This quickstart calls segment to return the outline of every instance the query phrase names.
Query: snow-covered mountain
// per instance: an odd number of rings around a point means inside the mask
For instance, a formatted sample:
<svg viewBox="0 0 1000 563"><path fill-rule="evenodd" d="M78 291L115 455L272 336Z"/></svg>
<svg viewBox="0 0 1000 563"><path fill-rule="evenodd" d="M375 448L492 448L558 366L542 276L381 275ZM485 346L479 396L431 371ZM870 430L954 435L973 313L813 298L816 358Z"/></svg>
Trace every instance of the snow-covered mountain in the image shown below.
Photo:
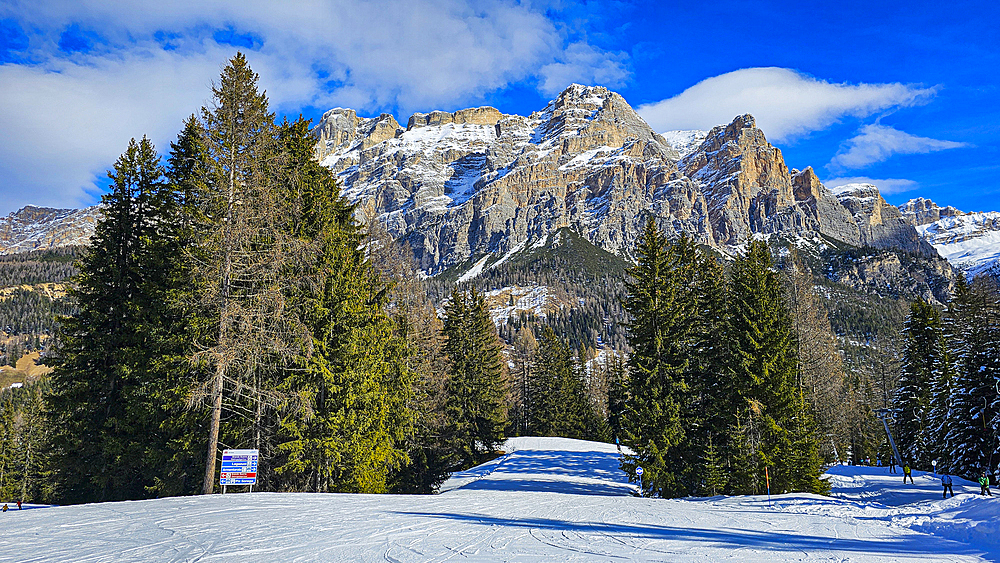
<svg viewBox="0 0 1000 563"><path fill-rule="evenodd" d="M363 217L383 221L391 235L408 241L425 273L432 275L476 257L492 255L495 259L532 244L560 228L568 227L599 247L620 255L628 254L650 213L668 230L689 233L704 244L730 252L756 234L820 234L852 245L902 249L935 258L936 254L877 192L871 205L847 206L819 182L812 170L789 171L779 150L770 144L749 114L708 131L669 132L666 136L655 133L621 96L604 88L572 85L539 111L528 116L508 115L490 107L412 115L404 128L390 115L361 119L354 110L339 108L328 111L315 129L319 137L316 156L339 176L346 196L358 204Z"/></svg>
<svg viewBox="0 0 1000 563"><path fill-rule="evenodd" d="M900 210L916 229L922 238L929 243L944 257L951 263L971 276L984 271L1000 263L1000 211L964 213L950 206L940 207L931 200L923 198L916 198L900 206Z"/></svg>
<svg viewBox="0 0 1000 563"><path fill-rule="evenodd" d="M424 274L433 275L465 263L467 270L489 268L519 253L546 243L560 228L568 228L596 246L626 258L650 213L668 230L688 233L698 240L727 254L739 249L751 236L768 235L840 241L852 245L917 252L933 262L939 252L963 270L978 271L998 259L995 213L969 214L919 198L897 209L885 201L875 186L857 183L828 190L811 169L789 170L779 149L772 147L749 114L707 131L654 132L621 96L604 88L572 85L540 110L528 116L508 115L490 107L413 114L402 127L389 113L367 119L347 108L328 110L316 128L316 157L339 176L345 196L358 204L362 219L383 221L392 236L408 241ZM97 206L79 210L26 207L0 220L0 253L87 243L99 213Z"/></svg>
<svg viewBox="0 0 1000 563"><path fill-rule="evenodd" d="M81 209L60 209L32 206L27 206L0 219L0 254L10 254L27 251L76 245L86 245L93 234L95 225L100 216L99 206L94 206Z"/></svg>

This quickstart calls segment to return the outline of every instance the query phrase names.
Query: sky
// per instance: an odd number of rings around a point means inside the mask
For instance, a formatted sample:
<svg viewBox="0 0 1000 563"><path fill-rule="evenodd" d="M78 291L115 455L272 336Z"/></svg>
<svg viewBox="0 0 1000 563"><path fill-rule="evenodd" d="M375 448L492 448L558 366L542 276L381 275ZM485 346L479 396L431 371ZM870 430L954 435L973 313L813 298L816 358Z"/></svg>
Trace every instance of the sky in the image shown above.
<svg viewBox="0 0 1000 563"><path fill-rule="evenodd" d="M209 102L211 85L228 59L243 50L277 114L318 119L326 109L349 106L365 116L391 112L403 124L411 113L491 105L506 113L526 115L540 109L571 82L605 86L621 94L656 130L709 129L748 112L794 168L811 166L829 187L859 181L877 184L889 202L898 204L920 196L967 211L1000 210L1000 7L993 2L827 2L775 1L621 2L415 0L274 2L270 0L141 2L126 0L0 0L0 214L31 204L76 208L98 202L108 183L106 173L131 138L146 135L165 153L185 118Z"/></svg>

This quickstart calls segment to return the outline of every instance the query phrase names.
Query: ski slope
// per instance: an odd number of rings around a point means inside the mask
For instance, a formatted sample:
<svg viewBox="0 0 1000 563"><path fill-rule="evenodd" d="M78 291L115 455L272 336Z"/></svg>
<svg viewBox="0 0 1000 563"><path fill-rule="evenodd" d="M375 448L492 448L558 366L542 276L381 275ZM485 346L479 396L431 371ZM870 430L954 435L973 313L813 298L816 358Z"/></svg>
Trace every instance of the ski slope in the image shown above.
<svg viewBox="0 0 1000 563"><path fill-rule="evenodd" d="M454 476L433 496L247 493L85 505L9 512L1 515L0 561L36 562L63 561L201 561L205 562L322 561L456 562L461 561L849 561L856 562L997 560L1000 532L996 523L1000 499L979 498L978 487L956 479L956 497L943 500L937 479L915 471L916 485L902 485L901 475L889 475L884 468L838 466L829 471L835 497L802 494L780 495L769 505L766 496L671 500L646 499L629 496L634 488L617 468L618 454L614 446L559 438L515 438L506 443L505 457Z"/></svg>

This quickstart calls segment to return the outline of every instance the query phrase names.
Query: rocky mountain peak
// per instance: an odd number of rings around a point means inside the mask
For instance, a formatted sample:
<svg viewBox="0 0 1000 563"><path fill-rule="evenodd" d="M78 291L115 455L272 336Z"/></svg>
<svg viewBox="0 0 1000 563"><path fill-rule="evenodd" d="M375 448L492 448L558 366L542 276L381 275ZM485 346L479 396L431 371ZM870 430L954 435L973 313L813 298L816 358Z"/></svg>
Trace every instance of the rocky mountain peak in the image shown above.
<svg viewBox="0 0 1000 563"><path fill-rule="evenodd" d="M603 146L620 147L630 141L655 142L661 149L674 153L664 139L654 132L620 95L600 86L586 86L574 84L564 90L542 110L531 115L530 119L540 121L540 126L536 131L534 140L540 144L560 142L564 152L571 153Z"/></svg>
<svg viewBox="0 0 1000 563"><path fill-rule="evenodd" d="M100 214L99 205L81 209L60 209L28 205L0 219L0 254L10 254L19 252L75 245L84 245L88 243Z"/></svg>
<svg viewBox="0 0 1000 563"><path fill-rule="evenodd" d="M339 149L350 148L357 143L360 149L365 149L402 134L403 130L392 115L384 113L374 118L359 118L353 109L335 108L324 113L319 125L313 129L318 138L316 156L321 160L331 153Z"/></svg>
<svg viewBox="0 0 1000 563"><path fill-rule="evenodd" d="M937 221L945 217L955 217L965 215L965 213L951 206L941 207L929 199L919 197L910 200L897 208L909 222L915 226L923 225Z"/></svg>
<svg viewBox="0 0 1000 563"><path fill-rule="evenodd" d="M345 196L358 204L363 220L380 220L394 238L407 240L425 274L432 275L472 259L483 267L539 242L557 229L568 228L607 251L628 255L650 214L667 230L688 232L700 242L729 253L755 234L820 234L855 245L892 246L901 242L921 252L914 228L882 206L849 208L824 187L812 169L789 171L780 150L770 144L751 115L743 115L708 132L672 132L671 142L652 130L621 96L603 87L574 84L531 116L507 115L492 107L413 114L404 129L389 115L363 119L350 110L330 110L317 127L319 159L339 176ZM688 154L682 157L671 143L680 142Z"/></svg>
<svg viewBox="0 0 1000 563"><path fill-rule="evenodd" d="M458 124L495 125L504 117L498 110L492 107L484 106L477 108L464 109L453 112L435 111L428 114L415 113L408 119L407 131L420 127L454 123Z"/></svg>
<svg viewBox="0 0 1000 563"><path fill-rule="evenodd" d="M839 186L835 190L837 199L853 216L859 227L860 246L891 247L932 256L937 254L933 247L921 238L911 224L902 215L898 209L886 202L876 186L868 183L852 183Z"/></svg>

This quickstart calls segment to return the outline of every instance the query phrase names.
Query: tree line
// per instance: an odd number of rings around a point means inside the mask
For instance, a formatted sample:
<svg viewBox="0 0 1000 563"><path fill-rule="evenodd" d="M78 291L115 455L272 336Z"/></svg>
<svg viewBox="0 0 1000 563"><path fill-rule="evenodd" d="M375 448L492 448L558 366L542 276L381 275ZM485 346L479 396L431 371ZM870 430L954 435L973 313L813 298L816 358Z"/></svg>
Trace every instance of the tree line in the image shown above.
<svg viewBox="0 0 1000 563"><path fill-rule="evenodd" d="M630 349L623 392L616 393L620 409L611 430L634 452L623 457L622 467L635 479L637 468L642 466L644 494L667 497L720 494L755 494L792 491L825 492L828 486L818 478L823 464L810 396L817 392L806 368L780 273L766 244L755 239L725 272L720 262L685 236L673 241L650 220L638 245L624 305L631 319L627 325Z"/></svg>
<svg viewBox="0 0 1000 563"><path fill-rule="evenodd" d="M75 309L60 319L57 345L46 358L53 375L16 401L0 402L4 421L29 413L33 425L7 424L14 444L32 444L29 464L23 445L4 450L28 499L63 503L105 501L217 491L220 449L256 447L262 453L257 486L272 491L431 493L450 473L490 459L509 435L543 435L615 441L632 449L621 465L634 479L636 466L644 467L645 494L664 496L761 493L769 482L773 491L825 491L819 477L827 436L835 445L846 422L840 405L851 390L840 364L823 356L836 349L829 322L807 282L780 271L765 243L755 242L727 268L688 239L671 240L649 222L626 280L606 271L599 273L622 296L588 311L591 322L527 320L500 335L475 284L453 286L440 317L432 298L443 286L419 282L409 253L376 226L358 224L332 173L313 159L314 139L305 120L277 122L245 58L239 53L223 70L208 106L186 120L163 163L149 140L132 141L109 173L112 184L91 245L80 258L71 293ZM624 341L624 353L594 356L593 337ZM563 270L573 270L567 257L555 255Z"/></svg>
<svg viewBox="0 0 1000 563"><path fill-rule="evenodd" d="M506 430L506 389L499 341L482 299L474 293L457 293L442 325L425 294L421 299L392 249L354 220L354 207L342 198L333 174L313 160L314 139L305 120L276 122L245 58L239 53L224 69L209 105L187 119L163 162L148 139L133 140L109 173L111 184L91 245L80 259L70 293L77 310L60 319L58 346L45 359L55 370L42 386L31 386L41 397L38 422L32 426L39 453L25 473L42 468L23 493L35 500L64 503L102 501L212 492L218 489L219 451L228 447L260 449L259 488L276 491L429 492L450 473L493 455ZM27 413L21 401L4 406L4 419Z"/></svg>
<svg viewBox="0 0 1000 563"><path fill-rule="evenodd" d="M939 469L974 480L983 471L993 473L1000 461L1000 331L1000 273L996 269L976 276L971 280L959 279L953 297L943 312L923 300L914 301L907 316L899 380L891 406L900 454L904 462L919 469L930 470L934 461Z"/></svg>

